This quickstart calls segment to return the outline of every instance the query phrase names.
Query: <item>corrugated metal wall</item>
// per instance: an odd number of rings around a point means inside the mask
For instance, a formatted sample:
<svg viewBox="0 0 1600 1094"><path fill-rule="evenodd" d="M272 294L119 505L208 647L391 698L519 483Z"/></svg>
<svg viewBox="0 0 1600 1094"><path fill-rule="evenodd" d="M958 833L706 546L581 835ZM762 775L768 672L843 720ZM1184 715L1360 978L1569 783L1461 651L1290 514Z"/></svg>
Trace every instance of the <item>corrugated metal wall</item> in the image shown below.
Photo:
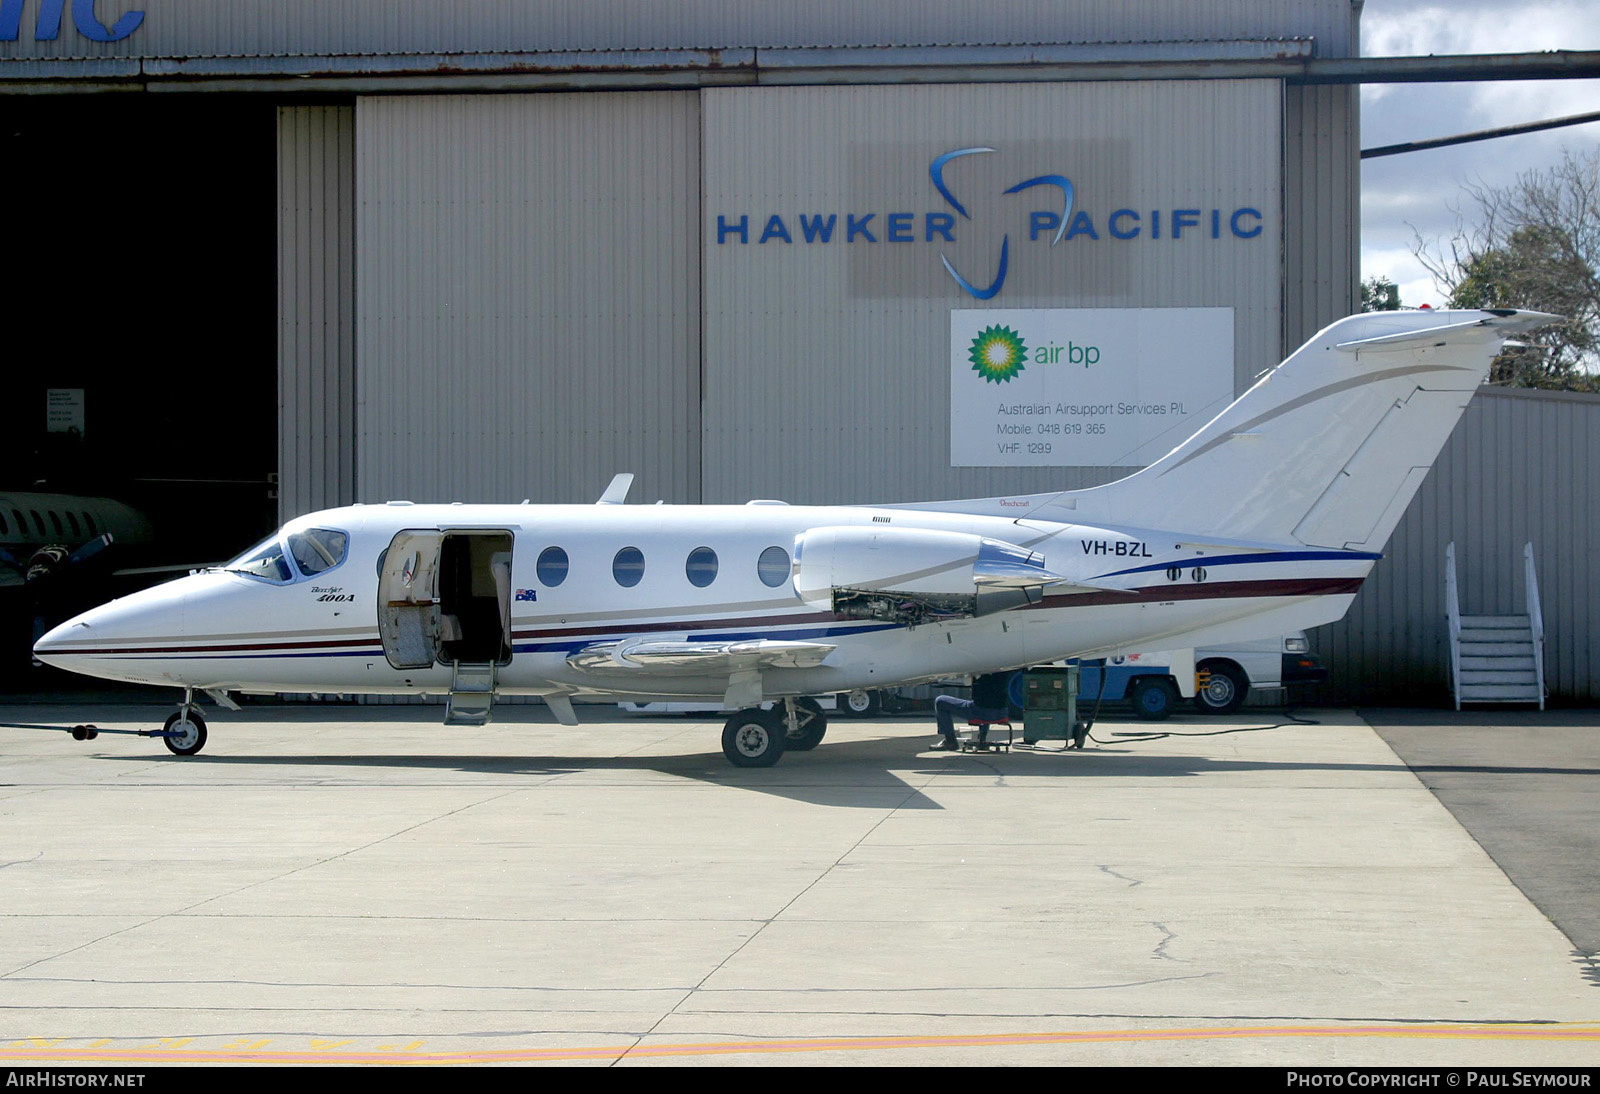
<svg viewBox="0 0 1600 1094"><path fill-rule="evenodd" d="M1351 56L1356 50L1351 0L1312 0L1267 4L1254 0L963 0L906 0L865 3L855 0L682 0L668 4L643 4L635 0L452 0L448 3L396 3L392 0L132 0L99 6L98 17L108 29L130 12L144 12L142 23L121 40L99 44L73 30L75 4L64 5L61 31L53 40L37 41L35 27L41 3L26 4L17 41L0 43L0 60L13 57L160 57L530 51L718 47L1165 40L1316 36L1320 57Z"/></svg>
<svg viewBox="0 0 1600 1094"><path fill-rule="evenodd" d="M363 98L357 109L359 499L572 501L595 497L617 470L638 473L635 498L693 501L699 499L699 113L695 93L639 93Z"/></svg>
<svg viewBox="0 0 1600 1094"><path fill-rule="evenodd" d="M279 519L355 501L355 314L354 291L355 211L355 110L353 106L296 106L278 110L278 267Z"/></svg>
<svg viewBox="0 0 1600 1094"><path fill-rule="evenodd" d="M1284 91L1284 353L1292 352L1328 323L1359 311L1360 192L1359 181L1359 101L1357 88L1344 86L1285 86Z"/></svg>
<svg viewBox="0 0 1600 1094"><path fill-rule="evenodd" d="M771 496L799 502L867 502L1044 491L1116 478L1113 469L955 468L950 467L949 313L954 308L1233 307L1238 388L1280 360L1280 87L1276 81L1210 81L1186 83L1107 83L714 90L705 92L705 501ZM1091 211L1101 237L1031 241L1005 186L1048 171L1065 172L1075 184L1074 209ZM946 208L929 181L929 163L944 151L978 144L996 150L981 163L983 189L962 188L972 207L954 246L926 239L922 211ZM986 303L961 292L939 263L946 249L987 284L1006 231L1013 233L1005 292ZM1151 211L1203 208L1203 228L1181 243L1153 233ZM799 238L800 214L838 214L837 239L825 244ZM1141 239L1111 239L1105 222L1121 207L1144 210ZM1265 229L1253 240L1232 237L1226 219L1240 205L1258 209ZM873 214L878 243L844 241L846 213ZM892 210L912 211L915 240L887 242L885 221ZM782 214L795 241L758 241L771 214ZM1209 238L1209 210L1222 209L1221 239ZM747 216L744 237L727 231Z"/></svg>
<svg viewBox="0 0 1600 1094"><path fill-rule="evenodd" d="M1523 613L1522 545L1534 543L1546 629L1547 686L1557 701L1590 703L1600 698L1600 584L1593 579L1600 570L1600 396L1484 388L1475 397L1344 621L1314 631L1314 646L1333 667L1335 677L1322 692L1329 700L1449 703L1449 660L1444 591L1444 555L1447 543L1455 541L1462 611L1469 614Z"/></svg>

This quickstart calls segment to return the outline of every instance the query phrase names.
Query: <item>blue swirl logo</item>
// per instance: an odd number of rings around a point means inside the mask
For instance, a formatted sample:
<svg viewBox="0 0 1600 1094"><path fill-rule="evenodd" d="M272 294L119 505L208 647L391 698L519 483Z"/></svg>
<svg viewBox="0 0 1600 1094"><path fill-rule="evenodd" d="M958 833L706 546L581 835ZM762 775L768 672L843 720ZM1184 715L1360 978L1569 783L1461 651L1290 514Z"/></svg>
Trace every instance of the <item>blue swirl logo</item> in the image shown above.
<svg viewBox="0 0 1600 1094"><path fill-rule="evenodd" d="M964 291L979 300L990 300L999 293L1004 284L1009 265L1009 232L1002 239L998 265L994 280L986 287L976 286L960 273L946 255L941 252L940 259L946 271ZM1063 175L1039 175L1020 182L1005 190L1004 194L1009 195L1040 186L1058 187L1062 195L1062 209L1057 230L1050 246L1059 243L1070 219L1074 190L1071 180ZM993 153L996 149L987 147L954 149L937 157L930 164L929 173L934 186L949 206L964 219L971 220L970 214L948 187L943 176L945 166L953 160L970 155Z"/></svg>

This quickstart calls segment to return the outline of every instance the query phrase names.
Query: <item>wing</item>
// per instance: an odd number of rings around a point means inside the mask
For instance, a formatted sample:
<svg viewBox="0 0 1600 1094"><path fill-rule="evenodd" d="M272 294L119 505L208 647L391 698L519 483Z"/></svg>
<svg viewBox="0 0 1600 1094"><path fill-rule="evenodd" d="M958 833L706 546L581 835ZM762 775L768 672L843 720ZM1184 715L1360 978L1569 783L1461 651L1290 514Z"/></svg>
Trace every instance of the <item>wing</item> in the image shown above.
<svg viewBox="0 0 1600 1094"><path fill-rule="evenodd" d="M580 671L595 672L682 674L686 671L709 675L772 667L805 668L818 666L836 648L833 644L759 639L724 642L701 642L632 639L590 645L568 656L567 663Z"/></svg>
<svg viewBox="0 0 1600 1094"><path fill-rule="evenodd" d="M820 665L836 646L824 643L757 639L748 640L695 642L675 640L629 639L590 645L568 656L567 663L581 672L624 677L689 674L728 678L723 702L732 709L761 701L761 670L769 668L808 668Z"/></svg>

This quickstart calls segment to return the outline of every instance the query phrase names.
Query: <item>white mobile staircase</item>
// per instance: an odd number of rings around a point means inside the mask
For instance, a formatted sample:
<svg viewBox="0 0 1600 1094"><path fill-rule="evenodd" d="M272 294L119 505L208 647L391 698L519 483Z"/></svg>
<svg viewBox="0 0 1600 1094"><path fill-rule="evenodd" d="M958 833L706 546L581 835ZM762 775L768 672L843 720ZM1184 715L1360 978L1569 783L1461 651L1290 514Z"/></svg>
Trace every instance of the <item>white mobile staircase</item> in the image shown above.
<svg viewBox="0 0 1600 1094"><path fill-rule="evenodd" d="M1544 629L1531 542L1523 550L1527 614L1462 616L1458 597L1454 542L1446 550L1446 591L1451 650L1452 679L1456 710L1466 703L1537 703L1542 711L1546 695L1544 684Z"/></svg>
<svg viewBox="0 0 1600 1094"><path fill-rule="evenodd" d="M482 726L489 723L495 694L497 671L494 662L474 663L455 662L452 687L447 704L444 725Z"/></svg>

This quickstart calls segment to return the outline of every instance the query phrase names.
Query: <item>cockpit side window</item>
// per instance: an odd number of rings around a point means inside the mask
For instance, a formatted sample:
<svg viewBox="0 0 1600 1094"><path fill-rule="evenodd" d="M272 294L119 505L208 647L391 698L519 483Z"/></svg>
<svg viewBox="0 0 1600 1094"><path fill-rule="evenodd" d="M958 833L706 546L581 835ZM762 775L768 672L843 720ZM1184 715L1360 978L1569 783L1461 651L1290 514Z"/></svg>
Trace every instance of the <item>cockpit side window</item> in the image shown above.
<svg viewBox="0 0 1600 1094"><path fill-rule="evenodd" d="M284 584L292 580L293 576L279 538L275 535L222 568L228 571L238 573L275 583Z"/></svg>
<svg viewBox="0 0 1600 1094"><path fill-rule="evenodd" d="M313 528L289 536L287 542L295 564L302 575L313 576L333 568L343 562L348 549L348 537L345 532L329 529Z"/></svg>

